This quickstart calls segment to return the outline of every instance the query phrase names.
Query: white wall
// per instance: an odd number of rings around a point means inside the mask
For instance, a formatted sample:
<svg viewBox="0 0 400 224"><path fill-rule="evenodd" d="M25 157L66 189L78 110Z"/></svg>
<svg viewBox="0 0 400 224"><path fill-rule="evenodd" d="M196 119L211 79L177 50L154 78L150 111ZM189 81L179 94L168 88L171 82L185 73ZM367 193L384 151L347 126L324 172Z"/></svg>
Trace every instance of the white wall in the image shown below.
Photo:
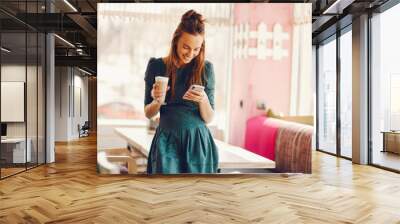
<svg viewBox="0 0 400 224"><path fill-rule="evenodd" d="M1 68L1 81L18 81L25 82L26 69L25 65L2 65ZM7 136L10 137L25 137L25 123L23 122L13 122L11 123L7 123ZM1 110L7 110L7 108L1 108ZM28 67L28 71L32 68Z"/></svg>
<svg viewBox="0 0 400 224"><path fill-rule="evenodd" d="M44 75L41 66L37 67L36 65L32 66L31 65L25 66L25 64L3 64L1 67L1 82L24 82L26 86L26 107L24 101L21 110L24 115L26 111L26 120L19 122L6 122L7 126L7 137L12 138L14 137L19 138L27 136L30 141L30 145L32 158L31 162L36 162L37 157L39 159L38 163L44 163L44 133L45 135L44 126L45 124L43 111L44 107L44 84L43 79ZM2 112L13 113L13 108L7 107L1 107ZM2 98L7 96L2 95Z"/></svg>
<svg viewBox="0 0 400 224"><path fill-rule="evenodd" d="M70 82L69 69L66 67L56 67L55 70L55 141L68 141L68 132L69 102L68 104L69 99L68 90Z"/></svg>
<svg viewBox="0 0 400 224"><path fill-rule="evenodd" d="M31 74L36 74L36 67L31 66L25 67L25 65L1 65L1 81L15 81L26 82L25 77L26 79L26 68L29 76ZM25 137L25 122L7 122L7 137ZM27 95L28 97L27 101L29 102L34 101L30 97L36 97L36 89L28 88ZM28 113L27 118L29 122L35 120L36 122L36 114ZM32 133L29 128L33 127L36 131L36 126L28 125L28 138L30 133ZM1 108L1 110L7 110L7 108ZM36 108L36 103L35 105L30 105ZM36 85L36 82L32 84ZM30 116L34 115L34 117ZM28 90L33 90L31 91Z"/></svg>
<svg viewBox="0 0 400 224"><path fill-rule="evenodd" d="M77 70L74 70L74 80L73 84L74 88L74 96L72 96L74 100L74 102L70 104L74 106L71 111L72 111L71 130L70 135L72 135L72 138L77 138L79 137L78 128L77 128L79 123L81 127L85 122L86 121L88 121L88 78L86 77L82 77L79 72L79 75L76 74Z"/></svg>
<svg viewBox="0 0 400 224"><path fill-rule="evenodd" d="M78 128L78 124L83 125L88 119L88 78L83 76L83 73L76 69L71 67L56 67L55 100L55 141L68 141L79 138Z"/></svg>

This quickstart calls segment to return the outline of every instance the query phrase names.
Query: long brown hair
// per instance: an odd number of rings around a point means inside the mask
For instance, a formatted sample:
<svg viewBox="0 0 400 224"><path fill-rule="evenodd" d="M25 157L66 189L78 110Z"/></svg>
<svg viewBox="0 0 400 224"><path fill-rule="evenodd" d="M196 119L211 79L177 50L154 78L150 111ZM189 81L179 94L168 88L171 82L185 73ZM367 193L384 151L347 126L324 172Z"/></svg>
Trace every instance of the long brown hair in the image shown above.
<svg viewBox="0 0 400 224"><path fill-rule="evenodd" d="M170 48L169 53L165 60L166 66L166 72L171 81L171 96L174 97L175 89L176 72L178 68L179 60L177 49L179 40L183 33L184 32L194 35L201 35L204 37L205 30L205 26L204 24L205 20L202 15L193 10L189 10L181 17L181 21L178 26L174 33ZM192 76L189 80L189 85L194 84L203 85L202 77L204 73L205 61L205 42L203 38L203 42L199 54L189 63L193 63L193 67Z"/></svg>

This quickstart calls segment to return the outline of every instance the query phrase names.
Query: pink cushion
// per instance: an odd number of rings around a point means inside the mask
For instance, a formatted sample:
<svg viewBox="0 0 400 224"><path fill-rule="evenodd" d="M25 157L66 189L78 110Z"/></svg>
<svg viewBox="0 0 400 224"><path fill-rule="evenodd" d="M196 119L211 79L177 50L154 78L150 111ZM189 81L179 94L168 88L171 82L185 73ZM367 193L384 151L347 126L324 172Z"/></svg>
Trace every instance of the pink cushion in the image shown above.
<svg viewBox="0 0 400 224"><path fill-rule="evenodd" d="M276 136L278 129L278 125L263 115L249 118L246 125L245 144L245 148L250 151L274 161L275 161L275 148Z"/></svg>

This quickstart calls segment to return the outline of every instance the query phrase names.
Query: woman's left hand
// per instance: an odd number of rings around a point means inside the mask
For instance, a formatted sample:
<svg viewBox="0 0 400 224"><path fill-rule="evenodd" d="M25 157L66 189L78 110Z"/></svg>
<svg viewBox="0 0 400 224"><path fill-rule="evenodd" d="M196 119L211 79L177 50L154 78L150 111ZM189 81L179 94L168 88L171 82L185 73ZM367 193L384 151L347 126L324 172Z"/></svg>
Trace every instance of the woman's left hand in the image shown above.
<svg viewBox="0 0 400 224"><path fill-rule="evenodd" d="M183 99L188 100L199 103L203 103L208 101L208 97L204 90L199 91L192 89L190 89L184 94Z"/></svg>

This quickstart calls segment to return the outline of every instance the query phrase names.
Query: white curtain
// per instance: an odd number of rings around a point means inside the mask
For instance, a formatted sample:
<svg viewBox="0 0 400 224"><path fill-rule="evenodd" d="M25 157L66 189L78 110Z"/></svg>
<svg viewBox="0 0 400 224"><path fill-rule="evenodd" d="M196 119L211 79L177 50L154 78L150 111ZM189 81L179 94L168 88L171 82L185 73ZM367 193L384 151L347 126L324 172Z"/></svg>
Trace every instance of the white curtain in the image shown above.
<svg viewBox="0 0 400 224"><path fill-rule="evenodd" d="M311 13L311 4L295 4L294 7L293 45L292 60L291 88L290 107L290 116L313 115L314 111L313 96L315 90L314 79L312 72L312 44Z"/></svg>

